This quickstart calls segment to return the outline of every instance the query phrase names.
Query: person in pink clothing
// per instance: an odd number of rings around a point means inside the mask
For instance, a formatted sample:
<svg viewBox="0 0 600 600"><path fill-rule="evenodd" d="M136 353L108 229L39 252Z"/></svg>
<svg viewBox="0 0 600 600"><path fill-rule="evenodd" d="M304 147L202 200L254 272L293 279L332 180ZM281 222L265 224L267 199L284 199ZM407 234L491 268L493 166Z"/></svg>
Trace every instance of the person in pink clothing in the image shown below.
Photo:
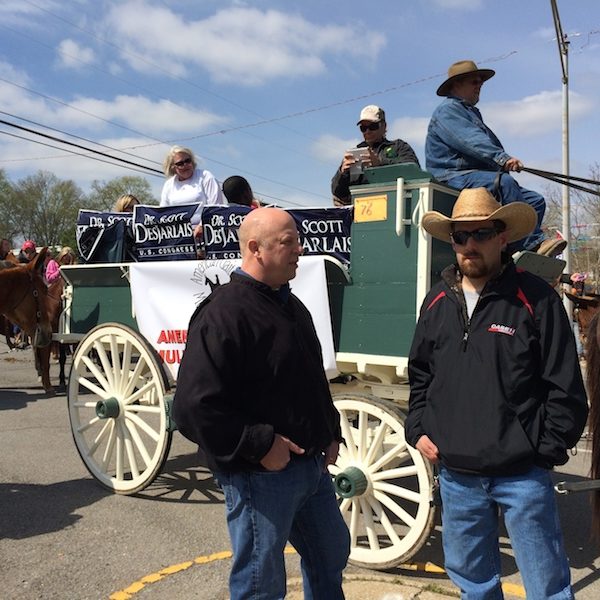
<svg viewBox="0 0 600 600"><path fill-rule="evenodd" d="M76 256L71 247L66 246L61 249L56 258L49 261L46 267L45 277L48 284L49 284L56 280L60 277L60 267L63 265L68 265L76 263Z"/></svg>

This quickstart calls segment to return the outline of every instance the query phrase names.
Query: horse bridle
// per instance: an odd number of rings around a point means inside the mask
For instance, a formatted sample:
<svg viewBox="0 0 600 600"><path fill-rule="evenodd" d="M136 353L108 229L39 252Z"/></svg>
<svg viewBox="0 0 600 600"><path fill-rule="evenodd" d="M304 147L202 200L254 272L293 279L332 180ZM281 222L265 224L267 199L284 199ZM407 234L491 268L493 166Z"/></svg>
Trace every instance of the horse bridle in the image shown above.
<svg viewBox="0 0 600 600"><path fill-rule="evenodd" d="M25 291L21 297L11 308L9 312L16 310L26 299L30 291L33 295L36 306L36 328L34 336L34 347L36 347L35 340L40 336L41 324L40 326L41 318L41 314L39 298L39 293L34 283L33 278L33 274L30 272L28 272L29 282L30 280L30 286Z"/></svg>

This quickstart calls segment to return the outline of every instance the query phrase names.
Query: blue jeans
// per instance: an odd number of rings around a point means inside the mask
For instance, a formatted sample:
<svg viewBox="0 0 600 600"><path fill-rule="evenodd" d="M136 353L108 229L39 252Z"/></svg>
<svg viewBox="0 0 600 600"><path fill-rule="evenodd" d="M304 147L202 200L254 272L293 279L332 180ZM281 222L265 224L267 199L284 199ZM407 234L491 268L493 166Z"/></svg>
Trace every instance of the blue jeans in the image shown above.
<svg viewBox="0 0 600 600"><path fill-rule="evenodd" d="M442 532L446 571L451 579L461 590L461 598L468 600L502 600L499 540L498 541L499 509L503 513L506 526L526 591L527 600L545 600L572 599L569 565L563 546L562 537L550 474L547 470L535 467L523 475L503 477L483 477L462 474L440 467L440 477L442 504Z"/></svg>
<svg viewBox="0 0 600 600"><path fill-rule="evenodd" d="M322 456L310 457L294 457L283 471L263 472L217 473L216 477L224 492L228 527L234 555L230 578L231 600L279 600L286 597L286 576L283 552L288 539L300 555L305 600L343 600L342 573L346 565L350 549L349 533L338 507L330 475L324 471L324 460Z"/></svg>
<svg viewBox="0 0 600 600"><path fill-rule="evenodd" d="M517 201L525 202L534 208L537 214L537 224L533 232L526 238L511 244L511 251L530 249L536 246L545 238L541 229L541 225L545 212L546 206L545 199L538 193L521 187L509 173L503 173L500 178L500 192L502 205ZM498 173L493 171L476 171L455 176L446 182L448 186L461 190L467 188L485 187L492 193L494 193L495 180Z"/></svg>

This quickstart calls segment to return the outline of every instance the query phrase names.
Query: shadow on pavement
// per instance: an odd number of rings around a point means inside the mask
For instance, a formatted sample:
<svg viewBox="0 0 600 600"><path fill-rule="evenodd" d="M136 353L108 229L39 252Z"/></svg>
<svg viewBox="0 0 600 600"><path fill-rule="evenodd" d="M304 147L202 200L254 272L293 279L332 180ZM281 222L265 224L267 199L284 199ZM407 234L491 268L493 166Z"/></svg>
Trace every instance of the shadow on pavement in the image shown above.
<svg viewBox="0 0 600 600"><path fill-rule="evenodd" d="M72 525L83 517L74 513L78 509L95 503L110 494L88 479L77 479L48 485L20 483L0 483L0 538L23 539L61 530Z"/></svg>
<svg viewBox="0 0 600 600"><path fill-rule="evenodd" d="M196 504L214 504L223 502L223 493L216 483L210 470L205 466L202 453L192 453L175 457L166 461L160 473L153 482L142 492L135 496L156 501Z"/></svg>
<svg viewBox="0 0 600 600"><path fill-rule="evenodd" d="M25 408L29 404L37 401L54 397L54 395L45 393L43 389L38 386L33 386L29 387L25 386L19 386L19 391L8 388L0 388L0 411L5 410L19 410ZM33 393L27 393L20 390L26 390L31 389Z"/></svg>

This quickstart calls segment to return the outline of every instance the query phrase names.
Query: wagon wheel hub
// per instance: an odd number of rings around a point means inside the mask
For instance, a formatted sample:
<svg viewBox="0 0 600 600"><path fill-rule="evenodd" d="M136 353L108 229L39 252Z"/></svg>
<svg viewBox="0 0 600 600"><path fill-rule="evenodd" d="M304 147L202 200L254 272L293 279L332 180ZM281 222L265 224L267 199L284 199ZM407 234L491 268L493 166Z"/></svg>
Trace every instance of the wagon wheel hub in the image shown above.
<svg viewBox="0 0 600 600"><path fill-rule="evenodd" d="M119 416L120 412L120 403L116 398L112 397L105 400L101 400L97 402L95 407L96 415L101 419L115 418Z"/></svg>
<svg viewBox="0 0 600 600"><path fill-rule="evenodd" d="M368 482L367 478L362 470L355 466L350 466L343 471L337 474L334 480L334 484L336 492L341 498L350 498L362 495L366 490L368 486Z"/></svg>

